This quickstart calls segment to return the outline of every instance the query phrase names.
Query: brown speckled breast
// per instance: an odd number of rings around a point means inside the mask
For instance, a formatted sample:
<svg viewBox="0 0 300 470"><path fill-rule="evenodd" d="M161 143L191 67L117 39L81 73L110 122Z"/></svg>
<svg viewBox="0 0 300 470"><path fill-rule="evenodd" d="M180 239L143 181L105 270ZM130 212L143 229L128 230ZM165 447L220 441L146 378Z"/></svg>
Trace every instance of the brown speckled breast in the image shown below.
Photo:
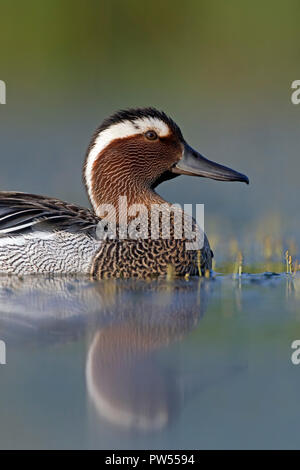
<svg viewBox="0 0 300 470"><path fill-rule="evenodd" d="M151 240L153 239L127 240L108 240L103 242L100 249L94 259L91 272L92 276L98 279L115 277L116 278L149 278L166 275L171 264L174 275L179 276L184 276L188 274L192 276L199 274L199 263L201 268L201 274L204 275L207 270L211 271L212 263L212 253L207 238L205 237L204 245L200 253L194 250L186 250L185 240L166 239Z"/></svg>

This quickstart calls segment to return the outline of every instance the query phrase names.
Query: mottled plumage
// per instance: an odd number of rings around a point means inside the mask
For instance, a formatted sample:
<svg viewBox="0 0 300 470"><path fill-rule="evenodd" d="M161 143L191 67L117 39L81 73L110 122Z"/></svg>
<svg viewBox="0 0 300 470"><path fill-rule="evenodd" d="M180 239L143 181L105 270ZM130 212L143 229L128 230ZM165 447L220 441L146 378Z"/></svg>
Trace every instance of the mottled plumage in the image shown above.
<svg viewBox="0 0 300 470"><path fill-rule="evenodd" d="M90 273L91 260L99 249L101 241L96 240L96 227L98 219L92 211L52 198L22 193L0 192L0 273L16 274L20 275L40 273Z"/></svg>

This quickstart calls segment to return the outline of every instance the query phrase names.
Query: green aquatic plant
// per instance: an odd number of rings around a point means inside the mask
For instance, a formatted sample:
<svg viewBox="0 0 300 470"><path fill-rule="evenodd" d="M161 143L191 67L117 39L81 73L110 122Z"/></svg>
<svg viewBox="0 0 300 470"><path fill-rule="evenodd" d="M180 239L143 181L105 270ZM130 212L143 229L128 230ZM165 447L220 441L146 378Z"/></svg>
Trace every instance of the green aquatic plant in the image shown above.
<svg viewBox="0 0 300 470"><path fill-rule="evenodd" d="M240 276L242 272L252 274L268 272L295 274L299 271L299 262L296 260L299 250L294 238L284 239L280 231L275 231L275 235L264 232L261 226L254 237L246 237L241 241L238 242L234 237L223 240L217 237L210 237L216 242L211 246L216 254L213 269L217 272L223 274L231 274L235 276ZM245 264L244 257L250 260L250 264ZM285 263L282 263L283 252Z"/></svg>
<svg viewBox="0 0 300 470"><path fill-rule="evenodd" d="M172 281L176 278L176 274L174 266L172 264L168 264L167 268L167 272L166 277L167 281Z"/></svg>
<svg viewBox="0 0 300 470"><path fill-rule="evenodd" d="M198 272L200 277L202 276L201 265L201 250L198 250L197 253L197 262Z"/></svg>
<svg viewBox="0 0 300 470"><path fill-rule="evenodd" d="M243 256L241 251L238 251L236 260L234 268L233 276L234 278L239 277L241 277L243 270Z"/></svg>
<svg viewBox="0 0 300 470"><path fill-rule="evenodd" d="M292 256L290 255L289 250L286 250L285 254L286 266L286 273L288 274L292 274L293 268Z"/></svg>

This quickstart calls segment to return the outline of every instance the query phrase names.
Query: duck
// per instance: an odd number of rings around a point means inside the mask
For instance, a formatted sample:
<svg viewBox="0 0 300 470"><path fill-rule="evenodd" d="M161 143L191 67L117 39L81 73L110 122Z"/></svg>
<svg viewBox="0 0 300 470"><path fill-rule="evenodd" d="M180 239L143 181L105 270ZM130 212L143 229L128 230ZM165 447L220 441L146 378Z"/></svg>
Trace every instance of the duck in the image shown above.
<svg viewBox="0 0 300 470"><path fill-rule="evenodd" d="M105 119L92 136L83 165L83 179L91 205L91 209L86 208L51 197L20 192L0 191L0 274L15 274L20 276L32 274L84 274L94 279L117 278L150 278L169 275L171 269L175 276L195 276L211 272L213 254L208 240L204 232L200 249L187 249L187 236L174 237L174 214L171 203L164 200L156 191L157 185L182 175L186 175L222 181L238 181L250 184L247 176L232 169L207 159L186 142L178 125L167 114L152 107L121 110ZM151 238L145 217L136 224L135 236L124 235L124 206L119 203L125 198L127 207L135 206L150 214L153 207L169 209L171 229L169 237L162 236L161 218L158 219L158 235ZM130 215L129 223L135 219ZM112 227L118 228L113 233Z"/></svg>

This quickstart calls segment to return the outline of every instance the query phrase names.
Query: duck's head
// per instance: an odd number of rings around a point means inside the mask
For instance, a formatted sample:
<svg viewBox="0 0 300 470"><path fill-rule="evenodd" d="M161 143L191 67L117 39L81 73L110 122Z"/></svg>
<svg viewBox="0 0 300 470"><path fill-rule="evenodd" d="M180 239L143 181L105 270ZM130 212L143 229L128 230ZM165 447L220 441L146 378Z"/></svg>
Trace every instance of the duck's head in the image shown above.
<svg viewBox="0 0 300 470"><path fill-rule="evenodd" d="M90 200L96 212L99 204L117 203L118 197L126 195L131 203L145 203L152 202L157 196L153 189L162 182L183 174L188 175L209 178L221 181L239 181L249 183L247 176L236 171L207 159L187 144L178 125L164 113L152 108L122 110L104 121L95 133L89 146L86 157L84 168L84 178Z"/></svg>

